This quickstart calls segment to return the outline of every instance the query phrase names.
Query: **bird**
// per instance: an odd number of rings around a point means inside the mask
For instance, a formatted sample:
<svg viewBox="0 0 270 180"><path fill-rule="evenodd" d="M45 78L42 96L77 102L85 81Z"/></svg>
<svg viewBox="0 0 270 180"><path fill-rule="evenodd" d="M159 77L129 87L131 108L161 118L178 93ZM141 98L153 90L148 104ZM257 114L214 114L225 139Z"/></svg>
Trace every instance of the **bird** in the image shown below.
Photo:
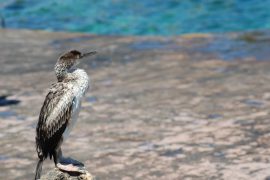
<svg viewBox="0 0 270 180"><path fill-rule="evenodd" d="M89 87L89 78L85 70L78 68L77 66L81 59L97 53L98 52L94 51L83 53L77 50L70 50L59 57L54 67L57 82L52 84L46 96L43 104L41 108L36 130L36 149L39 160L36 167L35 180L40 178L42 170L43 161L48 157L53 158L54 163L57 168L63 171L72 172L79 172L83 171L84 164L71 158L65 158L62 153L61 147L62 143L66 140L71 130L75 124L80 110L82 100Z"/></svg>

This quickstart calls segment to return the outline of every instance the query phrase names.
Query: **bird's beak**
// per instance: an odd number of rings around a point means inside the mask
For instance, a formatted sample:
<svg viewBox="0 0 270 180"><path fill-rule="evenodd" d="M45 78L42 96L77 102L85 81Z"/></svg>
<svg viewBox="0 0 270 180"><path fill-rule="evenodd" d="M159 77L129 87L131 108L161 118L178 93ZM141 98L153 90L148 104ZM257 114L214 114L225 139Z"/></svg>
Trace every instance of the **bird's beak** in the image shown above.
<svg viewBox="0 0 270 180"><path fill-rule="evenodd" d="M97 51L93 51L89 52L82 54L80 58L82 58L90 56L97 54Z"/></svg>

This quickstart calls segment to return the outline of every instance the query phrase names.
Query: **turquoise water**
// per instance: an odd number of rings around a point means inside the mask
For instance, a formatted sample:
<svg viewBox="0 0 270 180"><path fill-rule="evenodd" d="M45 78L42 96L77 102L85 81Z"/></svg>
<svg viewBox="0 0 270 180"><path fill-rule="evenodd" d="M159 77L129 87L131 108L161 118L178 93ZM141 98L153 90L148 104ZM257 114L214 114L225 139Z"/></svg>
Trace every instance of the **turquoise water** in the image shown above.
<svg viewBox="0 0 270 180"><path fill-rule="evenodd" d="M175 35L189 33L224 32L233 31L239 31L263 29L268 29L270 26L270 0L79 0L47 0L43 1L29 0L0 0L0 13L5 20L6 27L11 28L43 29L53 31L85 32L99 34L122 35Z"/></svg>

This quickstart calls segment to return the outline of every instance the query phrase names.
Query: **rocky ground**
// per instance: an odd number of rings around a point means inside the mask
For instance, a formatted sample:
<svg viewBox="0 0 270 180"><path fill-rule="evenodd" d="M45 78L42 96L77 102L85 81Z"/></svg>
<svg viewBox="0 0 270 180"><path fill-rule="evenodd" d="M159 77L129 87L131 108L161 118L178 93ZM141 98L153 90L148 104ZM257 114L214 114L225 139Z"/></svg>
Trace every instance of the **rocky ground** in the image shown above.
<svg viewBox="0 0 270 180"><path fill-rule="evenodd" d="M0 179L33 179L37 159L34 142L35 130L39 112L48 88L55 80L53 67L58 55L69 49L88 50L98 50L98 55L91 59L84 59L80 66L88 71L92 81L91 90L87 93L78 122L69 139L63 146L64 153L85 163L88 170L100 180L130 180L134 179L155 180L171 180L188 179L208 180L212 179L229 180L270 179L270 125L269 121L270 103L270 53L269 49L270 37L267 32L246 33L219 35L188 35L177 37L134 37L102 36L21 30L0 30L0 167ZM53 161L46 160L43 174L53 167Z"/></svg>

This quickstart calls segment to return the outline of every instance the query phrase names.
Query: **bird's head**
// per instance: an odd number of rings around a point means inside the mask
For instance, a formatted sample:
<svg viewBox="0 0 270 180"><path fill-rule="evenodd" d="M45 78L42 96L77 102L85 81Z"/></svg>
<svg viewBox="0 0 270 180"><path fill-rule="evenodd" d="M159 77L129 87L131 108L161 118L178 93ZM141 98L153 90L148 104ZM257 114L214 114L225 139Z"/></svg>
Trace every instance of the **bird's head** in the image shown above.
<svg viewBox="0 0 270 180"><path fill-rule="evenodd" d="M80 59L93 55L97 53L96 51L86 52L88 53L82 53L76 50L71 50L61 55L58 59L56 64L55 65L55 69L56 75L58 79L58 80L62 80L66 73L67 73L76 69L76 65L80 62Z"/></svg>
<svg viewBox="0 0 270 180"><path fill-rule="evenodd" d="M72 50L70 51L69 51L65 53L58 58L57 64L61 64L63 66L68 70L71 69L76 66L79 62L79 60L85 57L96 54L96 51L86 52L88 53L82 53L76 50Z"/></svg>

